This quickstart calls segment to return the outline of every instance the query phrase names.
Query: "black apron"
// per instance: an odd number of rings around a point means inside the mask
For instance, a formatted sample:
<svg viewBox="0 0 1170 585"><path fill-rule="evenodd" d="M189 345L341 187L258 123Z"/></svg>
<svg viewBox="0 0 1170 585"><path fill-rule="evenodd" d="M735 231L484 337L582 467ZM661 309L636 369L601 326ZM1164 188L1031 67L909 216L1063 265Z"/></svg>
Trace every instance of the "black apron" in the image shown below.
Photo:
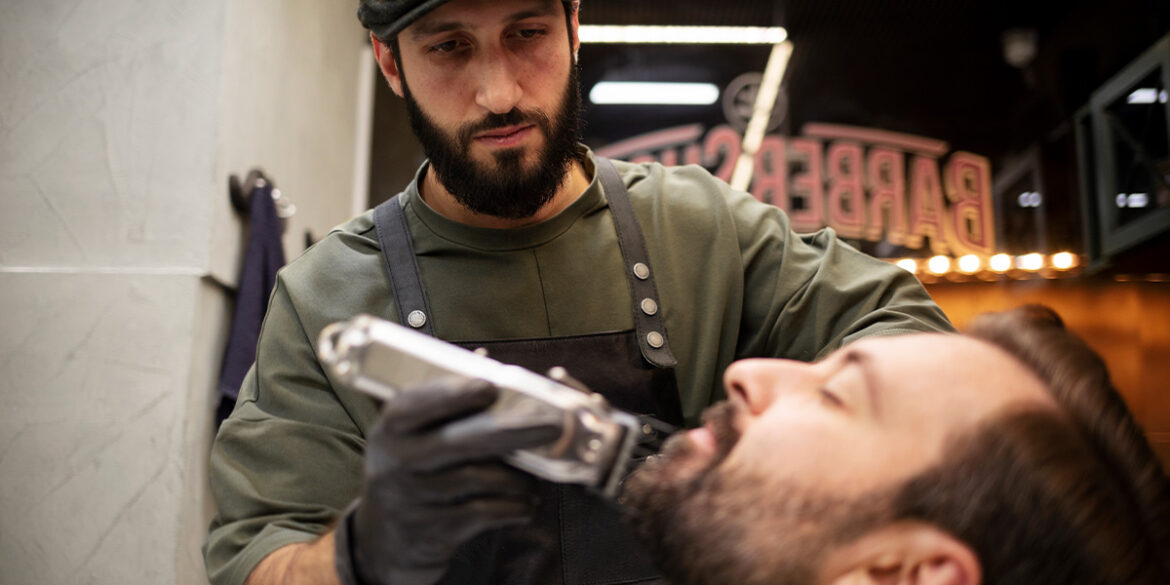
<svg viewBox="0 0 1170 585"><path fill-rule="evenodd" d="M609 159L594 157L615 226L634 305L635 329L569 337L515 340L459 341L459 345L470 348L485 347L492 358L543 374L558 365L620 409L679 425L683 422L673 367L677 364L668 344L663 318L645 244L623 182ZM593 585L646 584L662 582L646 551L620 519L618 510L581 487L540 481L536 517L530 525L485 532L460 547L441 583L453 585ZM375 208L374 219L401 321L418 330L434 336L431 312L427 304L400 200L396 196Z"/></svg>

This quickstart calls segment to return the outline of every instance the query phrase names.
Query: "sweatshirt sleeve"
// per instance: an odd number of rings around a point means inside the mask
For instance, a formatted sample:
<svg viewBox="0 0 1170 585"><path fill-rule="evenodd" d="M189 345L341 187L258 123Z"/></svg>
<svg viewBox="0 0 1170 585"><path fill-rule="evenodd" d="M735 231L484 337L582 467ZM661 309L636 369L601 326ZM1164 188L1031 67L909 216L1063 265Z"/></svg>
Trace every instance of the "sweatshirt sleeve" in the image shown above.
<svg viewBox="0 0 1170 585"><path fill-rule="evenodd" d="M209 579L214 585L240 585L265 556L284 545L311 540L326 531L346 505L359 494L364 444L363 434L321 369L310 337L300 319L283 279L278 279L262 329L256 361L243 382L235 410L220 428L211 452L209 475L218 510L203 548Z"/></svg>
<svg viewBox="0 0 1170 585"><path fill-rule="evenodd" d="M798 234L791 229L787 216L780 209L761 204L745 194L732 203L737 226L744 271L744 314L740 350L741 356L771 356L805 360L819 359L842 345L866 336L954 330L947 318L914 276L891 264L868 256L839 239L830 227L810 234Z"/></svg>

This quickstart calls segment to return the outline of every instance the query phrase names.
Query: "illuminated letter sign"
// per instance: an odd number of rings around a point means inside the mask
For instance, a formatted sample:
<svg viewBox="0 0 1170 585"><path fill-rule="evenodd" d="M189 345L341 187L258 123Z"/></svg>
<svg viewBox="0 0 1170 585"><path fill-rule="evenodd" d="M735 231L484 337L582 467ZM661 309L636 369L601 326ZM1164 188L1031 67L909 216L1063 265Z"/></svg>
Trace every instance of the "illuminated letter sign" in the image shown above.
<svg viewBox="0 0 1170 585"><path fill-rule="evenodd" d="M779 207L789 215L794 230L811 232L829 225L846 238L886 242L920 250L928 241L932 253L958 255L973 253L986 255L995 252L991 167L987 158L967 152L956 152L944 160L949 148L943 141L881 130L810 122L803 129L803 136L788 138L768 134L754 157L754 173L748 192L758 200ZM709 129L704 136L702 126L695 124L655 131L596 150L599 155L639 162L656 161L665 164L701 164L722 180L729 181L742 148L743 136L728 124Z"/></svg>

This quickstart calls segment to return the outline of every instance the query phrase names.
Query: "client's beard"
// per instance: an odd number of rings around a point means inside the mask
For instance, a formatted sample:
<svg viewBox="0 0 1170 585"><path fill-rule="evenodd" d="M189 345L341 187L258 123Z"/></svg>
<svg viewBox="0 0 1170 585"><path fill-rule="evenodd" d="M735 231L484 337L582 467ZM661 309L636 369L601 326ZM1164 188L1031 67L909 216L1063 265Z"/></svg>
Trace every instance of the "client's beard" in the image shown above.
<svg viewBox="0 0 1170 585"><path fill-rule="evenodd" d="M490 114L481 120L462 125L453 135L444 131L422 111L403 78L403 92L411 125L438 179L459 203L474 212L506 219L521 219L533 216L551 199L566 178L570 163L579 157L581 101L577 67L573 65L558 110L551 119L543 110L512 110L504 114ZM484 131L519 124L534 124L546 137L546 145L537 154L537 160L532 168L525 168L522 148L510 149L495 153L494 164L485 166L469 156L473 136Z"/></svg>
<svg viewBox="0 0 1170 585"><path fill-rule="evenodd" d="M656 563L673 585L720 585L730 583L746 585L793 585L813 583L825 554L831 547L851 540L873 526L886 508L881 502L837 498L793 485L791 481L770 476L767 469L746 469L723 464L739 436L732 424L734 410L727 402L708 409L704 417L716 438L716 454L700 468L695 470L694 445L683 436L672 437L659 457L651 459L628 479L622 499L638 535L649 548Z"/></svg>

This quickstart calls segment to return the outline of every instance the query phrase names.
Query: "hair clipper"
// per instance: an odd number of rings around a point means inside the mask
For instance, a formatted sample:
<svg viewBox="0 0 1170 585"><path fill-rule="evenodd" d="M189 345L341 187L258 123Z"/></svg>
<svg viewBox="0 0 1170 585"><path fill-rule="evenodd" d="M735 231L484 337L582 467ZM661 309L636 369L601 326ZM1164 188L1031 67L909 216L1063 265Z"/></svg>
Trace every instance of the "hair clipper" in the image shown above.
<svg viewBox="0 0 1170 585"><path fill-rule="evenodd" d="M512 465L553 482L586 485L612 500L631 464L655 451L670 430L669 425L648 417L639 417L612 407L600 394L593 393L567 375L562 368L552 368L548 378L515 365L509 365L391 322L366 315L359 315L349 320L332 324L320 332L318 353L322 362L333 375L352 388L384 401L393 401L398 390L438 377L455 376L467 379L484 379L500 389L499 399L487 410L517 415L559 413L564 417L564 431L560 438L546 446L518 451L504 458Z"/></svg>

